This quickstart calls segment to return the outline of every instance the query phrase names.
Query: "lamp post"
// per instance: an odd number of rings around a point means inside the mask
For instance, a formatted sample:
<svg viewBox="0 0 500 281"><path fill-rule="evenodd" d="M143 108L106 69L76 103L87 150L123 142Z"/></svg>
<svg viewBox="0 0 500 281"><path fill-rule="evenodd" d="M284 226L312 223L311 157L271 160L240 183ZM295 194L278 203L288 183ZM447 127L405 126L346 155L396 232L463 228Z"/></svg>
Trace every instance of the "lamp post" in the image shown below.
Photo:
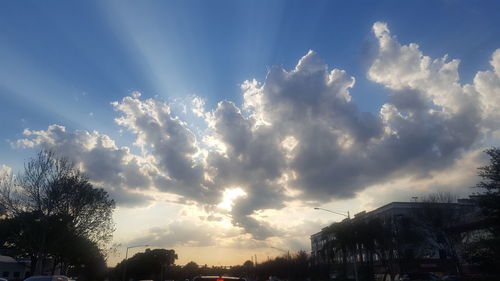
<svg viewBox="0 0 500 281"><path fill-rule="evenodd" d="M347 213L348 214L333 211L331 210L326 209L317 207L313 208L316 210L321 210L325 211L339 215L341 215L347 217L349 220L350 218L350 214L348 210Z"/></svg>
<svg viewBox="0 0 500 281"><path fill-rule="evenodd" d="M269 247L280 251L286 253L286 258L288 262L287 265L288 268L287 273L288 271L288 276L287 280L290 280L291 264L291 259L290 252L291 251L282 249L275 247L271 246Z"/></svg>
<svg viewBox="0 0 500 281"><path fill-rule="evenodd" d="M316 210L320 210L347 217L349 222L351 225L352 227L352 222L351 220L349 211L347 211L347 214L342 213L322 208L317 207L313 208ZM355 248L354 250L353 264L354 266L355 280L358 281L359 281L358 277L357 264L357 252ZM356 245L355 246L356 248Z"/></svg>
<svg viewBox="0 0 500 281"><path fill-rule="evenodd" d="M126 254L124 262L124 266L123 273L122 281L125 281L126 277L127 266L128 260L127 261L128 255L128 250L132 248L143 247L147 247L150 245L137 245L135 246L131 246L126 248Z"/></svg>
<svg viewBox="0 0 500 281"><path fill-rule="evenodd" d="M281 249L276 247L271 246L269 247L277 250L278 250L287 254L287 259L289 260L291 259L290 255L290 251L288 250Z"/></svg>

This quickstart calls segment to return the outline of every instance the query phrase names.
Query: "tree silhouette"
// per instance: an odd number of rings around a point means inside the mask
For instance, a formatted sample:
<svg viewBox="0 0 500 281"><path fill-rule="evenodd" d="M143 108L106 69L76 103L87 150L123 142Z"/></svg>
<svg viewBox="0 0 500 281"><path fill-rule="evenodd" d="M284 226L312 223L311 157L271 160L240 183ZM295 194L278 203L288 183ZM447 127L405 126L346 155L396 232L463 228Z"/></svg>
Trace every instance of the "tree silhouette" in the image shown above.
<svg viewBox="0 0 500 281"><path fill-rule="evenodd" d="M135 280L150 280L154 279L159 280L162 272L164 272L165 268L173 264L178 257L173 249L152 249L147 248L144 253L137 253L132 257L119 263L113 270L112 275L114 280L120 280L126 262L127 272L127 279L132 278Z"/></svg>
<svg viewBox="0 0 500 281"><path fill-rule="evenodd" d="M478 174L482 180L475 186L482 191L477 195L479 204L481 208L484 220L483 227L483 234L480 240L475 243L469 250L469 254L468 259L473 262L481 265L483 271L500 276L500 148L494 147L484 151L489 157L489 164L478 168Z"/></svg>
<svg viewBox="0 0 500 281"><path fill-rule="evenodd" d="M192 261L188 263L182 268L184 279L191 279L196 276L199 275L200 275L200 268L198 264Z"/></svg>
<svg viewBox="0 0 500 281"><path fill-rule="evenodd" d="M44 263L47 258L52 259L55 263L68 268L74 260L71 256L75 253L63 249L78 249L77 243L85 243L93 247L83 247L88 249L97 248L100 254L105 243L109 241L113 230L112 214L114 207L114 202L104 190L93 187L89 182L88 178L66 159L58 157L50 151L41 151L26 163L23 172L16 177L4 174L0 180L0 208L5 215L0 220L0 245L7 248L18 257L26 257L31 259L32 273L39 274L44 270Z"/></svg>

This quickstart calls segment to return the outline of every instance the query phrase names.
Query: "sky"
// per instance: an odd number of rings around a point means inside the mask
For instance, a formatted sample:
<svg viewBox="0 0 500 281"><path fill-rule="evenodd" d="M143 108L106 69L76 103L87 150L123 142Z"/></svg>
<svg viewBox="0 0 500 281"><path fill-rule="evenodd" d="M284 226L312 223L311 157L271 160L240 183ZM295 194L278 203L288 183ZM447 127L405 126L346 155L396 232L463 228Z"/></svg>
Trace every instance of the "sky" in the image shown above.
<svg viewBox="0 0 500 281"><path fill-rule="evenodd" d="M4 1L0 3L0 173L20 173L25 161L43 147L68 158L88 175L94 186L106 189L118 204L114 214L116 254L110 256L107 264L114 265L124 257L126 246L141 245L176 249L181 265L192 260L200 264L217 265L240 264L256 255L259 262L291 251L310 250L309 236L342 216L313 209L319 207L350 214L371 210L393 201L406 201L435 192L449 192L463 198L474 192L477 168L487 162L483 150L500 143L500 3L496 1L79 1ZM144 248L131 249L132 254Z"/></svg>

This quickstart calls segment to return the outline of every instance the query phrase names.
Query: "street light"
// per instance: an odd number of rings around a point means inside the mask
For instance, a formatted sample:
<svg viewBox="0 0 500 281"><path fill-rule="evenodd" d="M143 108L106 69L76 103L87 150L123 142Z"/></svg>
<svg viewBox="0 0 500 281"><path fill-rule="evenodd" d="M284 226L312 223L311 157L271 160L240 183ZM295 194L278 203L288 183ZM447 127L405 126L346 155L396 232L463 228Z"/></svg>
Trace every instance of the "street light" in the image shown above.
<svg viewBox="0 0 500 281"><path fill-rule="evenodd" d="M347 217L350 224L352 225L352 221L351 220L349 211L348 210L347 214L341 213L326 209L317 207L313 208L316 210L321 210L329 212L334 214L341 215ZM354 266L355 280L358 281L359 281L358 277L357 266L357 252L355 248L354 259Z"/></svg>
<svg viewBox="0 0 500 281"><path fill-rule="evenodd" d="M128 250L132 248L143 247L147 247L150 245L138 245L134 246L131 246L126 248L126 254L124 264L123 274L122 281L125 281L126 277L127 266L128 260L127 261L128 255Z"/></svg>
<svg viewBox="0 0 500 281"><path fill-rule="evenodd" d="M286 250L271 246L269 247L277 250L278 250L287 254L287 258L288 262L287 266L288 268L287 273L288 271L288 276L287 280L290 280L290 274L291 270L290 265L291 258L289 249L287 252Z"/></svg>
<svg viewBox="0 0 500 281"><path fill-rule="evenodd" d="M286 250L271 246L269 247L277 250L278 250L287 254L287 259L290 259L290 253L289 249L288 251Z"/></svg>
<svg viewBox="0 0 500 281"><path fill-rule="evenodd" d="M331 210L326 209L317 207L313 208L316 210L321 210L325 211L339 215L341 215L347 217L349 219L350 219L350 215L348 210L347 213L347 214L342 213L333 211Z"/></svg>

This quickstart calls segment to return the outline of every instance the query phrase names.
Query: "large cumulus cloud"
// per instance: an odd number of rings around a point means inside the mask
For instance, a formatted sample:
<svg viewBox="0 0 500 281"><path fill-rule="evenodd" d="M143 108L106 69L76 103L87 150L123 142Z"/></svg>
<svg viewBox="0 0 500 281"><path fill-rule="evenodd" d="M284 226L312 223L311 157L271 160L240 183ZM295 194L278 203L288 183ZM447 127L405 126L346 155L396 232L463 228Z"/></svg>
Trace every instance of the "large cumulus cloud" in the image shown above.
<svg viewBox="0 0 500 281"><path fill-rule="evenodd" d="M151 163L158 169L154 177L155 185L160 190L181 195L187 198L206 203L216 203L214 196L218 191L211 192L212 187L205 179L203 162L198 159L199 149L195 135L190 131L185 122L172 114L169 104L152 99L141 100L139 92L130 97L126 97L120 102L114 102L113 107L122 114L116 121L119 125L123 126L136 135L135 144L141 147L151 159Z"/></svg>
<svg viewBox="0 0 500 281"><path fill-rule="evenodd" d="M104 187L111 193L113 198L121 205L132 207L145 205L152 201L151 197L141 192L149 189L151 182L151 175L153 168L145 159L131 153L127 147L117 147L114 141L108 136L95 131L91 132L79 130L72 132L68 132L64 126L56 125L51 125L44 131L36 131L26 129L23 133L27 138L16 141L18 146L27 147L31 147L40 146L46 149L51 150L64 157L76 164L86 173L95 185Z"/></svg>
<svg viewBox="0 0 500 281"><path fill-rule="evenodd" d="M136 93L112 104L119 116L115 121L136 136L135 143L142 151L142 156L132 154L127 147L118 148L110 138L103 134L83 131L67 132L64 127L54 125L43 131L25 131L27 137L17 143L27 146L41 145L67 153L96 181L113 189L119 188L125 192L154 190L178 195L182 200L205 207L209 217L224 215L233 224L260 241L283 232L259 215L264 211L284 208L289 202L322 203L341 198L351 198L367 188L403 179L423 179L440 171L445 171L484 145L498 142L498 109L500 105L500 50L494 51L491 61L492 69L478 72L471 84L461 85L458 69L459 60L445 57L434 59L424 55L417 44L402 45L383 22L373 24L373 33L379 44L375 58L368 70L368 78L391 91L384 105L371 112L361 112L351 97L349 90L355 86L355 79L343 70L331 68L313 51L307 52L292 70L272 67L264 81L246 81L242 84L243 104L238 105L230 101L221 101L213 110L204 110L202 98L194 98L193 113L207 122L205 127L193 133L191 126L174 114L168 104L158 99L143 99ZM230 210L217 209L226 189L241 189L246 195L235 199ZM167 242L174 238L172 229L151 230L151 236L164 236ZM213 243L207 236L184 241L198 240ZM190 230L180 229L175 224L170 227L182 233Z"/></svg>

